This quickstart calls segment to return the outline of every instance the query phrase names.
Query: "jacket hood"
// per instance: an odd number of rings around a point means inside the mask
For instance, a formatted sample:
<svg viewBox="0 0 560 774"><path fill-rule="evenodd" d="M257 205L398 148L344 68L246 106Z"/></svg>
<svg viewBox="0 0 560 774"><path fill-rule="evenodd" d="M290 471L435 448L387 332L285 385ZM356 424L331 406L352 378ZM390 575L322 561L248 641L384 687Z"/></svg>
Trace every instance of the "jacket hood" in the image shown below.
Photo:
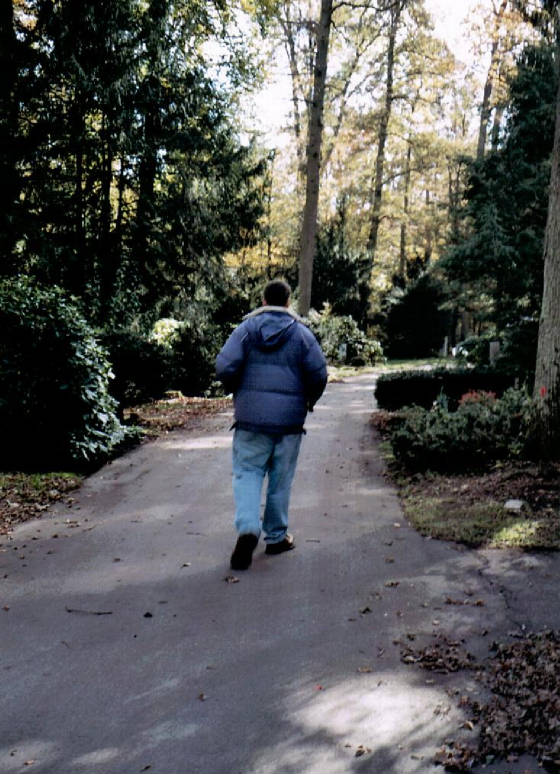
<svg viewBox="0 0 560 774"><path fill-rule="evenodd" d="M281 347L291 336L295 330L297 317L284 308L264 307L248 316L248 333L255 346L260 349L270 351Z"/></svg>

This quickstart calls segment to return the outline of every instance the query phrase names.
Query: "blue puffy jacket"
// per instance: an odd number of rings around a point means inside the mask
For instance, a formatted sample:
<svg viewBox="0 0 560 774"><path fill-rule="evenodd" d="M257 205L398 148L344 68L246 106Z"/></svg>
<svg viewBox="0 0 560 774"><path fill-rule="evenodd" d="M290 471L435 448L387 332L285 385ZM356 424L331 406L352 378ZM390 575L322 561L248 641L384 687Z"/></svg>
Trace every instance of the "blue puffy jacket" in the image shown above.
<svg viewBox="0 0 560 774"><path fill-rule="evenodd" d="M233 391L236 427L251 431L278 434L301 433L307 412L321 396L327 381L326 361L315 336L298 318L285 308L265 306L248 316L230 336L217 357L216 374L228 393Z"/></svg>

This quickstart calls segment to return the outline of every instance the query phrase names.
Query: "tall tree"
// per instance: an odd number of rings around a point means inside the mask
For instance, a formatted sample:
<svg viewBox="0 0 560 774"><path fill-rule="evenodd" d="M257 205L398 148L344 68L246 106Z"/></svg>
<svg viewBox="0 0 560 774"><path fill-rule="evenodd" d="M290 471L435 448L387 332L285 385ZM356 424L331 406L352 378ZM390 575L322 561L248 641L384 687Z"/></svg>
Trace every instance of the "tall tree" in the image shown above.
<svg viewBox="0 0 560 774"><path fill-rule="evenodd" d="M393 105L394 91L395 48L402 12L407 0L397 0L389 3L389 10L390 20L386 61L385 97L380 119L377 140L377 150L372 188L371 214L370 225L367 243L367 247L372 265L375 258L380 220L384 180L385 158L385 151L387 139L389 122Z"/></svg>
<svg viewBox="0 0 560 774"><path fill-rule="evenodd" d="M318 24L317 47L315 58L312 102L310 107L306 171L306 197L303 217L298 279L299 291L299 313L306 316L310 309L314 257L316 246L317 220L319 192L324 100L327 72L329 41L333 4L333 0L322 0L320 16Z"/></svg>
<svg viewBox="0 0 560 774"><path fill-rule="evenodd" d="M491 112L491 95L497 76L499 68L501 52L499 50L499 45L502 22L508 4L508 0L501 0L499 7L494 0L493 1L493 27L491 37L491 41L490 62L483 91L483 96L480 111L480 120L477 145L477 159L480 160L484 157L488 128Z"/></svg>
<svg viewBox="0 0 560 774"><path fill-rule="evenodd" d="M560 71L560 9L557 3L552 0L544 0L543 5L554 33L558 87L556 102L554 144L552 154L548 209L544 243L544 277L542 303L540 316L534 390L534 396L537 401L538 410L535 431L540 452L543 457L558 459L560 455Z"/></svg>

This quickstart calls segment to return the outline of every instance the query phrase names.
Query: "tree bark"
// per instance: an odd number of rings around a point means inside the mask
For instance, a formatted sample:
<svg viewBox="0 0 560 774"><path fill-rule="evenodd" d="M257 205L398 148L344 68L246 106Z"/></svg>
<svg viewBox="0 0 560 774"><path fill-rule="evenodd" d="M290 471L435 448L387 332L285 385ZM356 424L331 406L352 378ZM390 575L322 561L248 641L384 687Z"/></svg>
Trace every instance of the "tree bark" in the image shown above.
<svg viewBox="0 0 560 774"><path fill-rule="evenodd" d="M303 216L301 247L299 266L299 313L304 316L308 314L310 308L313 268L316 243L322 134L323 130L323 110L328 58L328 52L333 0L322 0L317 41L314 71L313 96L310 108L307 154L306 177L306 198Z"/></svg>
<svg viewBox="0 0 560 774"><path fill-rule="evenodd" d="M290 15L291 7L290 3L285 3L285 10L286 18L280 20L285 39L284 44L289 63L292 90L293 122L296 145L298 180L298 188L303 189L303 185L305 180L305 155L304 142L302 136L301 116L299 104L303 92L302 87L301 76L298 65L296 46L293 27L294 23Z"/></svg>
<svg viewBox="0 0 560 774"><path fill-rule="evenodd" d="M537 402L537 415L535 425L535 434L539 455L545 459L557 459L560 455L560 79L556 101L556 116L548 210L544 247L544 285L539 330L534 392L534 397Z"/></svg>
<svg viewBox="0 0 560 774"><path fill-rule="evenodd" d="M501 4L495 15L491 52L490 63L484 88L480 116L480 121L477 146L477 153L476 157L479 162L484 158L489 121L491 112L490 99L499 64L499 36L501 24L507 5L508 0L502 0Z"/></svg>
<svg viewBox="0 0 560 774"><path fill-rule="evenodd" d="M387 54L387 75L384 108L380 122L372 199L372 212L367 247L371 266L374 264L377 245L379 227L381 219L381 209L383 189L383 180L385 156L385 148L388 132L388 126L392 109L393 98L394 60L396 38L403 6L403 2L399 0L391 9L391 23L390 27Z"/></svg>
<svg viewBox="0 0 560 774"><path fill-rule="evenodd" d="M403 281L406 281L407 257L406 258L407 236L407 231L409 212L409 197L411 174L412 139L409 135L403 183L403 218L401 222L400 233L399 267L398 274Z"/></svg>

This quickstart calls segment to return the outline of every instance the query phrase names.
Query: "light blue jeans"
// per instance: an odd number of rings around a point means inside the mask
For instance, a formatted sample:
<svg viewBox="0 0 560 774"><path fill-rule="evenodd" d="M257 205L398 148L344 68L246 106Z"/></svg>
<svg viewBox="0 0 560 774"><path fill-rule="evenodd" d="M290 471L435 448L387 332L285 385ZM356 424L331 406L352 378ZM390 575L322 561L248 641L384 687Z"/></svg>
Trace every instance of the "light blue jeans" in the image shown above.
<svg viewBox="0 0 560 774"><path fill-rule="evenodd" d="M275 543L285 539L288 523L288 512L291 488L302 438L301 434L279 435L252 432L235 428L233 440L233 489L235 504L235 524L238 534L253 534L259 537L261 530L260 506L262 486L264 478L268 473L268 482L266 502L262 524L266 543Z"/></svg>

